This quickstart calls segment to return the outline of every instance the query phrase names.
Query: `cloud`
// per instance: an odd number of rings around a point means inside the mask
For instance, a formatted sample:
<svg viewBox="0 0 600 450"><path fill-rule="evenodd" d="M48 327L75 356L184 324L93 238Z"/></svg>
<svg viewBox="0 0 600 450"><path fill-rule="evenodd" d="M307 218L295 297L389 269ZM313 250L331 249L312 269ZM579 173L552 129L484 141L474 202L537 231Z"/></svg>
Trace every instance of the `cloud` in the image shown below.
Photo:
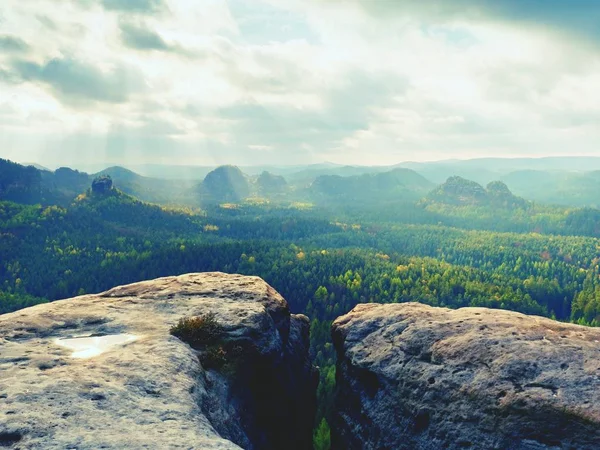
<svg viewBox="0 0 600 450"><path fill-rule="evenodd" d="M37 14L39 15L36 15L36 19L43 25L47 28L53 31L57 30L57 26L55 22L47 16L41 15Z"/></svg>
<svg viewBox="0 0 600 450"><path fill-rule="evenodd" d="M86 0L38 1L6 0L0 4L4 42L14 51L0 51L0 105L5 106L0 128L4 152L31 160L47 151L47 159L63 158L62 165L74 158L94 159L98 153L113 163L134 158L150 162L177 159L182 163L298 163L328 160L346 163L386 163L443 157L541 155L598 152L600 113L600 57L596 46L600 41L590 24L597 22L600 1L514 0L392 1L366 0Z"/></svg>
<svg viewBox="0 0 600 450"><path fill-rule="evenodd" d="M127 12L144 13L149 14L158 12L164 10L165 6L163 0L102 0L102 4L107 10L111 10Z"/></svg>
<svg viewBox="0 0 600 450"><path fill-rule="evenodd" d="M498 17L508 22L513 23L523 22L538 27L546 27L561 32L565 32L598 42L600 38L600 29L598 25L600 18L600 3L594 0L571 0L567 2L560 0L502 0L484 2L484 12L489 18Z"/></svg>
<svg viewBox="0 0 600 450"><path fill-rule="evenodd" d="M284 45L247 46L237 46L230 41L221 38L213 48L213 56L220 64L220 75L233 85L247 92L280 94L304 91L315 87L315 72L309 67L299 63L298 58L311 58L312 49L303 42L288 43Z"/></svg>
<svg viewBox="0 0 600 450"><path fill-rule="evenodd" d="M29 51L30 47L24 40L16 36L6 35L0 35L0 48L3 52L18 53L23 53Z"/></svg>
<svg viewBox="0 0 600 450"><path fill-rule="evenodd" d="M178 43L167 43L160 34L143 24L134 24L130 22L120 21L119 26L122 41L125 46L131 49L141 51L153 51L166 52L189 58L199 58L205 56L204 52L200 50L187 49Z"/></svg>
<svg viewBox="0 0 600 450"><path fill-rule="evenodd" d="M13 67L23 81L38 82L50 87L55 94L63 101L73 104L81 104L86 101L95 101L111 103L124 103L132 93L138 92L144 88L144 81L141 75L123 65L118 65L108 70L103 70L89 63L79 60L67 58L55 58L43 64L38 64L34 62L18 60L13 63Z"/></svg>
<svg viewBox="0 0 600 450"><path fill-rule="evenodd" d="M478 22L485 21L501 21L512 25L521 23L540 28L548 28L560 33L567 33L585 38L597 44L600 37L600 29L598 25L600 18L600 2L593 0L482 0L477 1L469 0L434 0L425 2L412 0L382 1L360 0L350 0L370 14L380 19L404 17L408 16L424 18L431 22L464 21ZM332 0L317 0L317 2L329 2ZM345 0L333 0L338 3Z"/></svg>
<svg viewBox="0 0 600 450"><path fill-rule="evenodd" d="M124 44L131 48L141 50L153 50L166 51L170 48L158 33L144 26L138 26L124 22L120 24L121 36Z"/></svg>
<svg viewBox="0 0 600 450"><path fill-rule="evenodd" d="M234 138L235 143L242 145L259 145L283 151L296 152L302 149L311 148L316 150L323 149L339 148L347 135L368 129L378 109L395 103L395 97L404 94L408 86L406 80L396 79L388 74L371 74L361 71L346 74L345 80L340 80L339 85L320 91L322 104L315 108L302 108L286 104L266 104L255 101L241 102L219 110L216 115L229 120L226 125Z"/></svg>

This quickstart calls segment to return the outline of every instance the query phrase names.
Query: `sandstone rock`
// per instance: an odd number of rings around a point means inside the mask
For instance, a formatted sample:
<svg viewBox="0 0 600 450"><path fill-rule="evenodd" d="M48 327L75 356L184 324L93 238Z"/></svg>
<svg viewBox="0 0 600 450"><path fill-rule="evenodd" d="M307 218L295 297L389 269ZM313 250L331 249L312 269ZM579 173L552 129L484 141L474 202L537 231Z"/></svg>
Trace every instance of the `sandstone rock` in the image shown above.
<svg viewBox="0 0 600 450"><path fill-rule="evenodd" d="M250 186L247 177L238 167L228 165L219 167L207 174L201 185L201 191L208 197L204 200L211 202L238 202L243 200L250 195Z"/></svg>
<svg viewBox="0 0 600 450"><path fill-rule="evenodd" d="M113 186L113 182L111 177L107 175L103 175L93 180L92 187L92 193L102 195L108 193L112 190Z"/></svg>
<svg viewBox="0 0 600 450"><path fill-rule="evenodd" d="M129 449L148 448L223 449L311 449L312 422L315 408L315 375L308 356L308 320L303 316L290 315L287 302L260 278L208 273L165 278L112 289L105 293L40 305L0 317L0 446L24 449ZM252 349L247 362L231 373L203 369L194 350L168 332L183 317L198 316L212 313L225 330L224 341L243 344ZM129 336L101 353L87 358L74 358L71 351L56 340L82 335L98 336L97 342L107 342L116 335Z"/></svg>
<svg viewBox="0 0 600 450"><path fill-rule="evenodd" d="M378 305L374 304L360 305L333 323L334 342L338 355L338 391L332 428L332 447L336 449L594 449L600 448L600 329L587 328L512 312L479 308L452 310L413 303Z"/></svg>
<svg viewBox="0 0 600 450"><path fill-rule="evenodd" d="M277 175L271 173L267 171L263 171L257 178L256 183L258 189L258 193L262 195L277 194L282 194L286 192L288 186L287 182L284 177Z"/></svg>

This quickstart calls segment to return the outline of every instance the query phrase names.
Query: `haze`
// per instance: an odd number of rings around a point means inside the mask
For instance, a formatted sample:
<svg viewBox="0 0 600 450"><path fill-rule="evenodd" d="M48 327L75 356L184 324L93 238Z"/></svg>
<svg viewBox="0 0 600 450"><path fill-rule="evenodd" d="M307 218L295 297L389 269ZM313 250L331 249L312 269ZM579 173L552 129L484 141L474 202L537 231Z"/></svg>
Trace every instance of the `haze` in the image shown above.
<svg viewBox="0 0 600 450"><path fill-rule="evenodd" d="M600 34L596 25L600 19L600 3L594 0L461 1L209 0L4 0L0 6L0 142L3 157L22 162L35 162L49 167L147 163L203 165L309 164L327 161L343 164L379 165L454 158L600 155Z"/></svg>

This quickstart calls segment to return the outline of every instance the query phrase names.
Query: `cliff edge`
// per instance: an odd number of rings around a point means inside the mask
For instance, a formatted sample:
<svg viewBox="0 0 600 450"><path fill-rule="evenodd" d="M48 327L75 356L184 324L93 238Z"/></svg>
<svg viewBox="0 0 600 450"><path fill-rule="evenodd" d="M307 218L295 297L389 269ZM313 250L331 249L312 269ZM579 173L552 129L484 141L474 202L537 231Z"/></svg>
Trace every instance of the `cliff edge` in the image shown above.
<svg viewBox="0 0 600 450"><path fill-rule="evenodd" d="M259 278L217 273L205 273L158 279L116 288L99 295L90 295L33 307L0 316L0 447L35 449L201 448L206 449L311 449L317 377L309 359L309 325L307 317L290 315L287 303L276 291ZM201 353L170 333L170 329L183 318L208 316L219 325L219 364L201 364ZM222 348L238 350L226 354Z"/></svg>
<svg viewBox="0 0 600 450"><path fill-rule="evenodd" d="M338 389L332 427L332 449L366 449L524 449L531 450L554 449L600 449L600 330L562 323L543 318L505 311L480 308L444 309L415 303L382 305L372 304L358 305L353 311L333 322L333 338L338 356L337 379Z"/></svg>

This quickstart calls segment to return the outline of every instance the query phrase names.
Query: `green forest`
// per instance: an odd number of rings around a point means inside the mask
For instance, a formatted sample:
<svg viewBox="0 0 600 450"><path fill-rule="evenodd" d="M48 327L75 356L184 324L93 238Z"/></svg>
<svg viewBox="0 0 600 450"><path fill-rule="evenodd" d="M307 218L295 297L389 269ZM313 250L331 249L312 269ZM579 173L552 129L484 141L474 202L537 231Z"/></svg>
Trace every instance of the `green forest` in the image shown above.
<svg viewBox="0 0 600 450"><path fill-rule="evenodd" d="M238 178L232 184L230 169L206 177L211 184L196 197L190 191L178 198L200 198L197 203L162 205L144 202L123 191L107 177L98 178L91 189L92 178L85 175L85 187L78 193L32 169L5 162L0 175L0 315L39 303L100 291L131 282L191 272L218 271L261 276L284 296L294 313L305 313L311 320L311 349L321 374L314 446L319 449L328 448L328 416L335 380L335 363L330 334L331 322L360 303L418 302L452 308L475 306L506 309L592 326L600 326L600 210L540 205L513 195L503 183L492 183L486 187L455 177L439 187L403 171L386 177L382 186L374 174L336 182L337 178L322 180L303 191L290 186L280 177L263 175L248 185ZM408 183L368 203L366 193L386 191L386 183ZM352 196L350 190L362 191L361 196ZM83 183L81 174L76 176L77 186Z"/></svg>

